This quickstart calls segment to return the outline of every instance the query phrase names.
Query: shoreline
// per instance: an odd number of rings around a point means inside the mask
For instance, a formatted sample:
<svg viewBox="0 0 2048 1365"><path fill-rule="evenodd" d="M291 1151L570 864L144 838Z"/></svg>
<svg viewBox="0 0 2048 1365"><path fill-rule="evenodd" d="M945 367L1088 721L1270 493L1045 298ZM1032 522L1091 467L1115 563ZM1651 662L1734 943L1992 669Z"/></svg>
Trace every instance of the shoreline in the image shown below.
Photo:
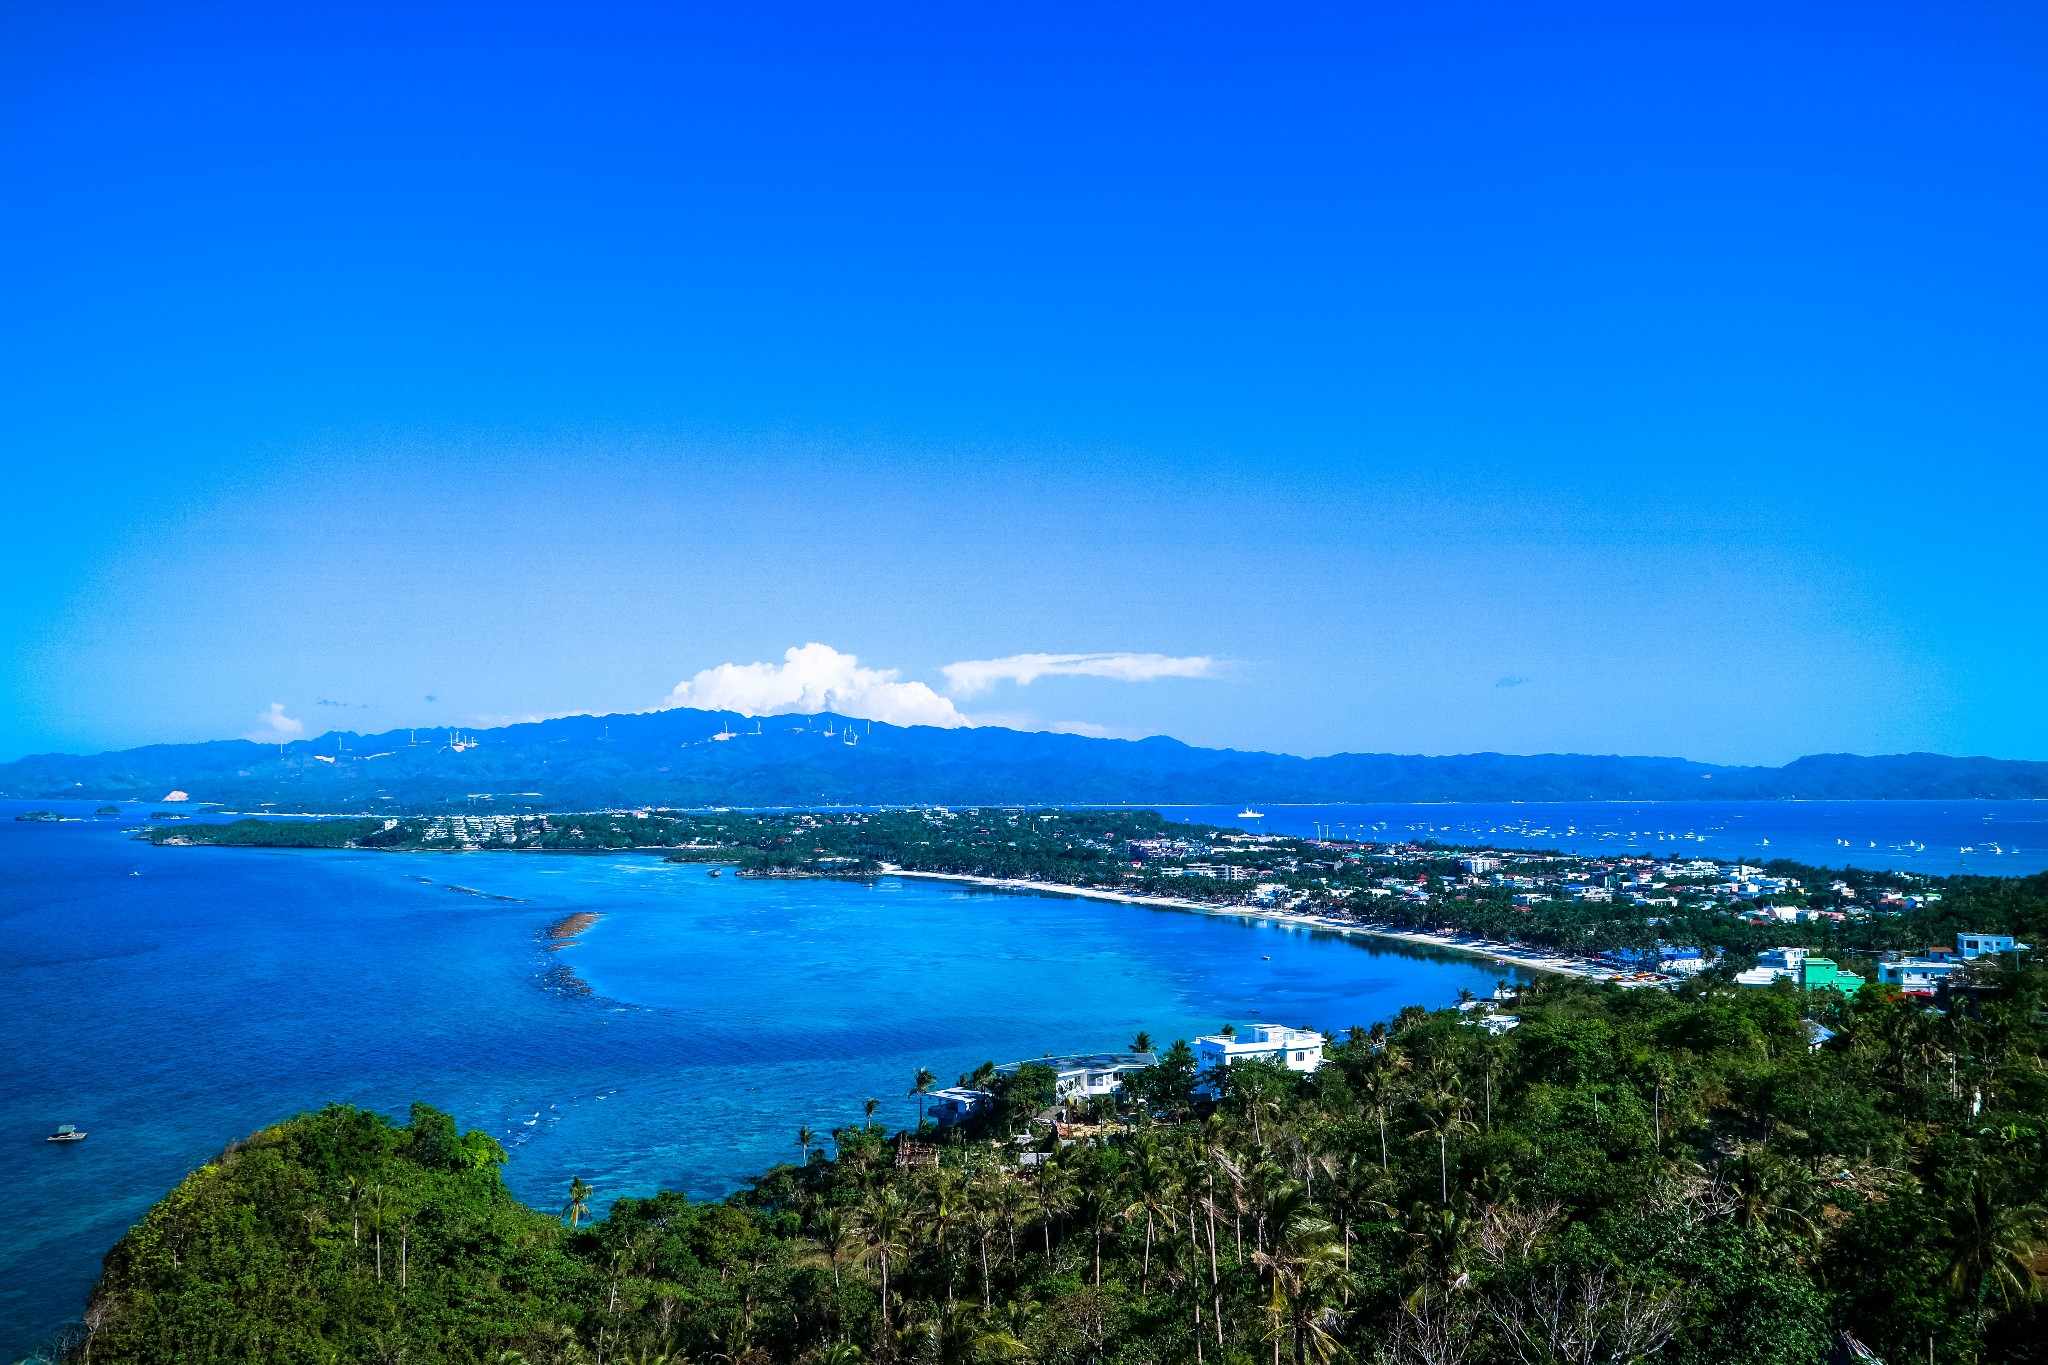
<svg viewBox="0 0 2048 1365"><path fill-rule="evenodd" d="M1669 979L1649 974L1634 974L1605 963L1512 944L1426 931L1373 927L1348 920L1275 908L1223 905L1175 897L1155 896L1017 879L990 878L967 874L915 871L884 863L883 875L947 881L1004 892L1060 895L1228 917L1269 919L1329 932L1397 941L1492 961L1504 966L1605 982L1636 978L1643 984L1667 984Z"/></svg>

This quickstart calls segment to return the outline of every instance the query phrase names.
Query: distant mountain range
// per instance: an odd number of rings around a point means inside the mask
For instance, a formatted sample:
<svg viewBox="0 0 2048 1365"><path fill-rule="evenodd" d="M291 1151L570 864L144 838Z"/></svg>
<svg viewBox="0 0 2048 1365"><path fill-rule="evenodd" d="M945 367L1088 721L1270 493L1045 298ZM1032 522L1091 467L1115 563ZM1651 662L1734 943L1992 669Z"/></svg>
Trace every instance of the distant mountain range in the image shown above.
<svg viewBox="0 0 2048 1365"><path fill-rule="evenodd" d="M585 809L610 806L705 806L1322 803L1483 801L2048 798L2048 763L1918 754L1885 756L1815 755L1778 767L1728 767L1660 757L1477 754L1453 756L1342 754L1319 758L1198 748L1164 737L1127 741L1000 729L906 728L830 715L747 719L734 714L679 709L652 713L566 718L481 731L401 730L372 735L338 732L281 746L238 740L155 746L89 756L37 755L0 766L0 798L160 799L173 790L231 807L333 812L477 808Z"/></svg>

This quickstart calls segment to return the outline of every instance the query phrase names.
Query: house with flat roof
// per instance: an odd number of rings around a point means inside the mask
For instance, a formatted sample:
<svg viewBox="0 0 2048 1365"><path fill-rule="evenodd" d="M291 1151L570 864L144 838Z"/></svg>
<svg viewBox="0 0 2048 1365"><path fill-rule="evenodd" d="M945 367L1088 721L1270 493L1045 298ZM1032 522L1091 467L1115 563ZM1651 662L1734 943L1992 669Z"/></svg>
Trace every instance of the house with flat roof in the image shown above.
<svg viewBox="0 0 2048 1365"><path fill-rule="evenodd" d="M1293 1072L1312 1073L1323 1064L1327 1038L1318 1032L1270 1024L1253 1024L1240 1031L1198 1038L1193 1043L1199 1075L1244 1059L1277 1062Z"/></svg>
<svg viewBox="0 0 2048 1365"><path fill-rule="evenodd" d="M1830 958L1809 954L1803 960L1800 983L1804 989L1831 989L1853 996L1865 983L1865 978L1858 974L1843 970Z"/></svg>
<svg viewBox="0 0 2048 1365"><path fill-rule="evenodd" d="M1074 1098L1091 1098L1114 1093L1121 1088L1124 1076L1147 1069L1155 1063L1155 1054L1148 1053L1111 1053L1045 1057L1001 1065L996 1068L998 1075L1008 1075L1027 1065L1042 1065L1052 1069L1056 1078L1056 1097L1063 1101Z"/></svg>
<svg viewBox="0 0 2048 1365"><path fill-rule="evenodd" d="M940 1128L951 1127L993 1104L993 1095L988 1091L971 1087L960 1086L931 1091L926 1098L927 1112Z"/></svg>
<svg viewBox="0 0 2048 1365"><path fill-rule="evenodd" d="M1957 952L1967 961L1983 955L2025 950L2030 946L2017 942L2013 936L1981 933L1958 933L1957 938Z"/></svg>
<svg viewBox="0 0 2048 1365"><path fill-rule="evenodd" d="M1790 979L1796 983L1800 980L1802 964L1809 951L1802 947L1779 947L1760 955L1757 966L1738 973L1735 978L1737 984L1745 986L1768 986L1780 978Z"/></svg>
<svg viewBox="0 0 2048 1365"><path fill-rule="evenodd" d="M1942 980L1951 973L1962 970L1963 962L1952 955L1944 954L1939 957L1920 956L1882 961L1878 964L1878 981L1897 986L1903 993L1933 996L1938 992Z"/></svg>

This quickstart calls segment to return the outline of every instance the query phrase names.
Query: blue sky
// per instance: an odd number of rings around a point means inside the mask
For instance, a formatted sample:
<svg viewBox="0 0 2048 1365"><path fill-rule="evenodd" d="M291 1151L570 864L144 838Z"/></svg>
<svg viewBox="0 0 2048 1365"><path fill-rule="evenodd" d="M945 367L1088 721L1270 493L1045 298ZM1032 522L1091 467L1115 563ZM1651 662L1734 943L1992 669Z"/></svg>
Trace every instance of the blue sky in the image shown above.
<svg viewBox="0 0 2048 1365"><path fill-rule="evenodd" d="M2048 759L2042 514L2048 410L2048 39L2041 10L2017 5L654 6L100 5L72 2L0 9L0 571L0 756L263 732L270 713L317 733L660 706L699 675L817 642L973 718L1307 753L1591 750L1776 763L1805 752L1926 749ZM963 693L945 665L1042 653L1205 659L1162 677L992 673Z"/></svg>

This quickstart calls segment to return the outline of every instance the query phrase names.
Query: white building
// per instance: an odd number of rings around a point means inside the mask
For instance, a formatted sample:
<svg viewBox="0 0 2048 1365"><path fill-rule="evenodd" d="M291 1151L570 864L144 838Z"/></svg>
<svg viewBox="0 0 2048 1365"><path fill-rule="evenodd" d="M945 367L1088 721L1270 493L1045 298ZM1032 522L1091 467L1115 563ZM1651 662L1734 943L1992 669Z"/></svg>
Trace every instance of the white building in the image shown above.
<svg viewBox="0 0 2048 1365"><path fill-rule="evenodd" d="M998 1075L1009 1075L1026 1065L1043 1065L1055 1072L1057 1098L1062 1101L1074 1098L1089 1098L1111 1094L1120 1089L1124 1075L1150 1068L1156 1059L1153 1053L1130 1053L1048 1057L1006 1064L996 1068Z"/></svg>
<svg viewBox="0 0 2048 1365"><path fill-rule="evenodd" d="M1757 966L1736 974L1736 984L1747 986L1767 986L1782 977L1799 983L1803 962L1809 950L1802 947L1779 947L1761 955Z"/></svg>
<svg viewBox="0 0 2048 1365"><path fill-rule="evenodd" d="M1236 1033L1201 1037L1193 1043L1199 1076L1242 1060L1257 1060L1280 1063L1293 1072L1312 1073L1323 1064L1327 1037L1317 1032L1267 1024L1253 1024Z"/></svg>
<svg viewBox="0 0 2048 1365"><path fill-rule="evenodd" d="M1878 964L1878 981L1898 986L1902 992L1931 995L1936 994L1940 983L1949 973L1961 970L1963 963L1951 956L1940 959L1911 958L1882 961Z"/></svg>

